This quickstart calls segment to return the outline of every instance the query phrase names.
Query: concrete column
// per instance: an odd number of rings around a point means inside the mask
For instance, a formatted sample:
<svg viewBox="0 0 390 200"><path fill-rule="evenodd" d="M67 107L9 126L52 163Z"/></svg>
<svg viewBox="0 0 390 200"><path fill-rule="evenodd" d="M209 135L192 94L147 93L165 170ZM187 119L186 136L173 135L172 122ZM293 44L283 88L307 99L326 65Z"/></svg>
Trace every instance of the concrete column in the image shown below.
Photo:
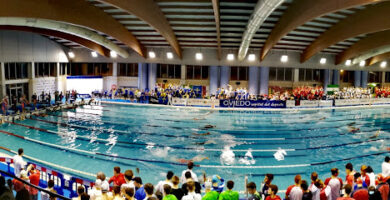
<svg viewBox="0 0 390 200"><path fill-rule="evenodd" d="M138 88L142 90L145 90L147 87L148 80L147 79L147 64L145 63L138 63Z"/></svg>
<svg viewBox="0 0 390 200"><path fill-rule="evenodd" d="M298 81L299 83L299 69L293 69L293 82L297 83Z"/></svg>
<svg viewBox="0 0 390 200"><path fill-rule="evenodd" d="M33 62L31 62L31 66L29 67L28 68L29 87L29 97L28 97L31 102L32 98L31 100L32 95L37 91L34 91L35 79L35 63ZM39 95L38 93L37 95Z"/></svg>
<svg viewBox="0 0 390 200"><path fill-rule="evenodd" d="M260 70L260 94L264 95L264 94L268 95L268 93L269 87L268 89L269 83L269 67L261 67Z"/></svg>
<svg viewBox="0 0 390 200"><path fill-rule="evenodd" d="M209 82L210 80L209 87L209 92L210 96L216 94L216 91L219 86L219 67L217 66L210 66L209 69Z"/></svg>
<svg viewBox="0 0 390 200"><path fill-rule="evenodd" d="M323 85L325 86L323 86L325 93L327 90L327 85L329 85L330 81L330 71L331 70L327 69L322 70L324 71L324 80Z"/></svg>
<svg viewBox="0 0 390 200"><path fill-rule="evenodd" d="M331 84L339 85L340 83L340 72L337 68L336 70L333 70L333 83Z"/></svg>
<svg viewBox="0 0 390 200"><path fill-rule="evenodd" d="M155 89L157 74L157 64L155 63L149 63L148 66L148 86L149 90L153 90Z"/></svg>
<svg viewBox="0 0 390 200"><path fill-rule="evenodd" d="M382 88L385 83L386 73L387 72L383 71L381 73L381 86Z"/></svg>
<svg viewBox="0 0 390 200"><path fill-rule="evenodd" d="M0 79L1 83L0 81L1 87L1 98L3 98L6 94L5 78L5 73L4 62L1 62L0 65L0 71L1 81Z"/></svg>
<svg viewBox="0 0 390 200"><path fill-rule="evenodd" d="M249 94L252 94L257 95L259 90L259 67L254 66L250 66L249 69L249 77L248 86Z"/></svg>
<svg viewBox="0 0 390 200"><path fill-rule="evenodd" d="M115 63L111 63L113 64L113 68L112 75L113 77L117 77L118 73L118 63L117 62L113 62Z"/></svg>
<svg viewBox="0 0 390 200"><path fill-rule="evenodd" d="M184 85L185 84L186 76L187 72L186 65L182 64L184 65L181 65L181 77L180 84Z"/></svg>
<svg viewBox="0 0 390 200"><path fill-rule="evenodd" d="M226 90L228 83L229 85L230 77L230 67L228 66L221 66L220 69L220 86L221 88L225 88Z"/></svg>
<svg viewBox="0 0 390 200"><path fill-rule="evenodd" d="M354 87L361 87L361 71L354 71Z"/></svg>
<svg viewBox="0 0 390 200"><path fill-rule="evenodd" d="M361 85L363 88L367 88L368 78L368 71L362 71L361 74Z"/></svg>

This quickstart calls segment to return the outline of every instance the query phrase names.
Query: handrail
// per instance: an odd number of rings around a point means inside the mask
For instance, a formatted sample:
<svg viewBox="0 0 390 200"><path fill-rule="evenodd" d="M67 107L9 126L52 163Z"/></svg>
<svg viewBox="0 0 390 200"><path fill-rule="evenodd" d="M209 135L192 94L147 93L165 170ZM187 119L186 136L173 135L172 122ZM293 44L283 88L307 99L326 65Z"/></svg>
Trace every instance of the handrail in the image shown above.
<svg viewBox="0 0 390 200"><path fill-rule="evenodd" d="M36 186L24 180L19 178L12 174L4 171L2 170L0 170L1 175L2 174L5 174L7 176L15 179L29 186L30 187L32 187L42 192L49 194L51 196L65 200L71 200L71 199L55 193L48 191L47 190L42 188L38 186Z"/></svg>

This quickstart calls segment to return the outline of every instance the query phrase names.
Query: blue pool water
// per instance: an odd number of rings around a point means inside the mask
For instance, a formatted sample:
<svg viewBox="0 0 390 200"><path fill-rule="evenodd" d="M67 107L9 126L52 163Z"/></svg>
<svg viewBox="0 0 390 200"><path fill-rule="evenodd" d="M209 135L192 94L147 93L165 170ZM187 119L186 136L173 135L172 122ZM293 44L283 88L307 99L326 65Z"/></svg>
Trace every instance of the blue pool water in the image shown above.
<svg viewBox="0 0 390 200"><path fill-rule="evenodd" d="M180 159L209 158L195 163L201 166L194 168L199 177L205 171L209 177L215 173L228 180L236 181L235 190L244 190L244 179L245 175L259 186L267 172L275 175L274 182L281 189L286 189L293 181L295 174L300 174L308 181L311 172L318 171L322 180L330 176L330 169L336 167L340 169L340 177L345 178L344 165L351 161L358 170L362 164L371 165L376 173L380 172L380 165L384 158L390 137L390 110L386 107L363 109L354 108L331 110L293 111L212 111L200 109L120 105L105 105L103 106L87 106L73 110L57 112L45 117L36 117L18 123L49 130L49 133L14 124L2 124L1 130L59 146L104 154L92 156L82 153L73 153L0 133L0 146L16 150L23 146L26 155L67 167L94 174L99 171L105 172L107 176L111 176L113 166L120 166L123 170L140 168L140 173L136 176L141 176L144 181L155 184L164 178L166 171L171 170L179 176L186 166L179 163ZM279 161L273 156L279 148L287 151L284 160ZM351 134L347 126L360 128L359 132ZM202 127L212 124L216 127L207 130ZM381 134L376 138L370 138L379 130ZM195 135L209 132L209 135ZM115 159L109 155L121 156ZM77 139L75 135L83 137Z"/></svg>

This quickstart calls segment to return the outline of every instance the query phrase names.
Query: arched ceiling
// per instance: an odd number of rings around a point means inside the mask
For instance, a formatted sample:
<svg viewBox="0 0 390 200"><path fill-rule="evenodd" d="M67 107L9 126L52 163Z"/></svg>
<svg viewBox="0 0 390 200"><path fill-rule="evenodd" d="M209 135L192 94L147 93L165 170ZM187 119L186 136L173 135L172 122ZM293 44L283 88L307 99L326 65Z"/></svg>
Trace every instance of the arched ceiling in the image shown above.
<svg viewBox="0 0 390 200"><path fill-rule="evenodd" d="M103 56L109 57L110 55L110 50L96 43L86 39L77 36L62 32L58 31L40 28L22 26L18 26L0 25L0 30L12 30L28 32L42 34L40 35L45 35L51 37L61 38L75 43L89 49L98 53Z"/></svg>
<svg viewBox="0 0 390 200"><path fill-rule="evenodd" d="M181 59L181 51L190 48L200 51L204 49L214 49L218 51L217 57L221 56L221 50L237 53L243 38L244 33L258 0L147 0L143 1L133 0L43 0L30 1L20 0L0 0L0 17L26 17L56 20L91 29L124 49L131 49L146 58L146 51L156 49L171 49ZM302 54L302 61L305 61L319 53L324 53L336 56L338 61L353 48L354 44L379 31L387 30L388 20L389 0L284 0L264 21L254 35L249 47L249 53L254 51L262 50L260 58L264 58L271 51L294 51ZM74 43L70 43L64 40L64 44L74 48L78 46Z"/></svg>

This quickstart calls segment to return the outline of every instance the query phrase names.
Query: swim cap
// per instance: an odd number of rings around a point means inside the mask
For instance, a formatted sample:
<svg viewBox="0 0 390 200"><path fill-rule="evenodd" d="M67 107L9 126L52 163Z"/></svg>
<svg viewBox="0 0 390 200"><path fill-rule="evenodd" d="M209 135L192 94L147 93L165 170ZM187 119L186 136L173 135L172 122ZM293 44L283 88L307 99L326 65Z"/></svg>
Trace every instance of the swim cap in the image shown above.
<svg viewBox="0 0 390 200"><path fill-rule="evenodd" d="M218 182L219 180L217 177L217 175L213 175L212 180L212 182L213 184Z"/></svg>

